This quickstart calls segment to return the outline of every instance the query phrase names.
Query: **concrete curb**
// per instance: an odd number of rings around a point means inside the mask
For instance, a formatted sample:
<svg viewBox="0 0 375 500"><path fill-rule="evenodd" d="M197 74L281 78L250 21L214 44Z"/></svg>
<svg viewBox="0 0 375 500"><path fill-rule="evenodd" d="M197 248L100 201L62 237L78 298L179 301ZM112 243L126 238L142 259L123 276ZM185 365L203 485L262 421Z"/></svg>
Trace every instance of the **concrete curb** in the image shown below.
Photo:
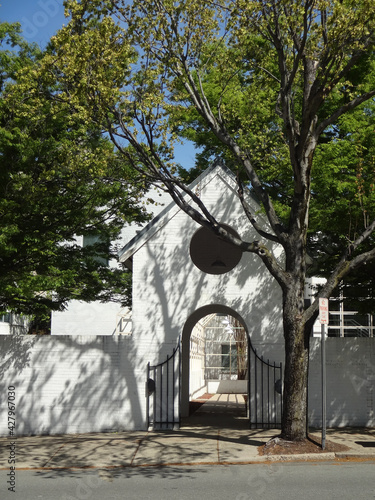
<svg viewBox="0 0 375 500"><path fill-rule="evenodd" d="M306 461L312 461L331 460L335 460L336 456L335 452L328 452L326 453L320 453L298 454L272 455L267 456L267 461L278 462Z"/></svg>
<svg viewBox="0 0 375 500"><path fill-rule="evenodd" d="M375 461L375 455L373 454L366 454L354 452L337 452L336 455L336 459L345 459L366 460L371 460Z"/></svg>
<svg viewBox="0 0 375 500"><path fill-rule="evenodd" d="M98 470L102 469L109 470L115 469L140 468L155 468L197 466L224 465L240 465L261 464L274 463L310 462L344 460L375 461L374 455L368 455L353 453L330 453L303 454L285 455L276 455L252 457L250 460L235 460L204 462L177 462L155 463L130 464L116 465L103 465L61 466L17 467L18 472L27 470L31 471L72 470L82 470L89 469ZM8 470L10 468L0 467L0 471Z"/></svg>

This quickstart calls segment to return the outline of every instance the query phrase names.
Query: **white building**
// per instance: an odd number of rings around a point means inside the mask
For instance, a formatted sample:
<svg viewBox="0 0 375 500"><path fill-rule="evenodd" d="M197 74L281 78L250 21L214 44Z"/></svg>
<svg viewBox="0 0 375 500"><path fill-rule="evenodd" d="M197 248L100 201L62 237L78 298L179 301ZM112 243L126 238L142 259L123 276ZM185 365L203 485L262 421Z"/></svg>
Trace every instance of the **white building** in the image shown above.
<svg viewBox="0 0 375 500"><path fill-rule="evenodd" d="M205 391L246 391L249 403L249 420L252 425L278 426L281 416L281 381L284 350L280 289L256 255L241 252L215 237L196 223L174 204L169 204L124 246L119 258L133 271L133 305L131 315L110 304L71 304L67 312L52 315L52 336L0 336L3 359L0 363L1 389L5 394L7 385L13 385L18 395L17 433L24 434L101 431L111 429L144 429L150 426L165 428L178 425L181 416L187 416L190 399ZM373 394L375 375L375 345L372 337L362 338L327 338L328 397L331 402L328 408L328 425L375 425L375 408ZM259 237L244 218L233 174L218 165L204 172L192 185L213 215L249 242ZM235 377L225 364L232 359L231 338L215 337L212 318L233 318L232 323L244 329L249 362L246 374L237 388ZM309 413L311 426L320 424L320 338L311 338ZM271 242L272 250L279 260L283 258L282 248ZM0 434L6 434L5 420L0 408ZM249 195L248 202L256 212L257 206ZM211 358L202 360L202 348ZM267 229L267 222L259 213L258 217ZM213 343L207 352L207 340Z"/></svg>

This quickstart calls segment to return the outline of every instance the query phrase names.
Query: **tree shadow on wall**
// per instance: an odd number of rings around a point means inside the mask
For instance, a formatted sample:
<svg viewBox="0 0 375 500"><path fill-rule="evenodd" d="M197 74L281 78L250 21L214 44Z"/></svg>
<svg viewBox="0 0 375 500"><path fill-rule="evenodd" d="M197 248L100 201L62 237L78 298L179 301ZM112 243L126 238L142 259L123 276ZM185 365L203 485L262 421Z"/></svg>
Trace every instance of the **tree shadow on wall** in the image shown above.
<svg viewBox="0 0 375 500"><path fill-rule="evenodd" d="M258 257L254 255L246 255L236 268L225 274L219 275L209 275L196 268L189 257L188 234L187 228L180 228L180 242L164 240L160 235L160 241L147 247L144 258L147 263L142 269L142 274L137 285L136 297L140 297L144 305L142 312L148 337L153 340L157 349L149 353L155 357L149 360L155 364L163 360L173 349L189 316L202 307L209 305L223 305L242 315L246 314L251 317L252 324L247 325L251 338L255 338L258 342L283 342L281 326L281 308L282 302L278 287ZM237 293L232 292L234 285Z"/></svg>
<svg viewBox="0 0 375 500"><path fill-rule="evenodd" d="M1 385L5 384L10 385L14 385L14 378L9 376L9 372L21 373L30 366L32 349L38 338L19 334L13 335L4 335L0 337L1 347L0 375Z"/></svg>
<svg viewBox="0 0 375 500"><path fill-rule="evenodd" d="M129 338L115 337L85 337L51 336L35 337L21 336L17 338L0 339L8 354L1 366L3 378L1 385L13 383L16 391L17 433L26 435L34 434L99 431L129 428L144 428L145 417L140 400L142 396L135 388L140 387L139 378L145 379L145 371L136 366L137 350Z"/></svg>

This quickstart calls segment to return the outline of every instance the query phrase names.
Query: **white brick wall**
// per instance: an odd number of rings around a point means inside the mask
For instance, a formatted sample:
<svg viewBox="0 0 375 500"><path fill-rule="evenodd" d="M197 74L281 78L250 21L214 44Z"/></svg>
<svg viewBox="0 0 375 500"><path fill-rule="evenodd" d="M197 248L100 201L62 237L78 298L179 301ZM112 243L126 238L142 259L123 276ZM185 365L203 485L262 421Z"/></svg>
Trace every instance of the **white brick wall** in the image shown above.
<svg viewBox="0 0 375 500"><path fill-rule="evenodd" d="M327 426L331 427L352 426L375 426L375 403L374 399L375 383L375 338L327 338L326 343L327 395ZM321 354L320 339L311 339L309 398L309 422L311 426L321 426Z"/></svg>
<svg viewBox="0 0 375 500"><path fill-rule="evenodd" d="M137 354L138 347L130 337L56 336L0 336L0 347L2 354L0 365L0 435L7 436L7 387L15 386L16 430L18 435L39 434L98 432L107 430L146 429L146 399L145 394L146 364L140 363ZM328 427L353 426L375 426L374 386L375 382L375 344L372 338L329 338L327 342L327 423ZM318 339L311 339L311 352L309 398L309 422L311 426L321 426L320 343ZM143 357L148 360L144 341L142 347Z"/></svg>
<svg viewBox="0 0 375 500"><path fill-rule="evenodd" d="M59 312L53 312L51 323L51 334L54 335L115 335L117 332L117 327L120 320L120 314L123 310L119 304L113 302L103 303L96 301L89 303L78 301L70 301L67 306L66 310Z"/></svg>
<svg viewBox="0 0 375 500"><path fill-rule="evenodd" d="M142 429L146 428L145 393L146 367L138 364L133 343L130 337L60 336L1 336L0 345L2 356L0 364L0 435L7 435L7 387L15 386L16 430L19 435L31 434L80 433L113 429Z"/></svg>
<svg viewBox="0 0 375 500"><path fill-rule="evenodd" d="M236 311L245 321L253 341L276 342L282 340L281 299L281 291L258 257L251 254L244 254L238 266L230 272L220 275L205 274L195 267L190 258L189 247L191 238L200 226L180 211L133 255L133 334L141 351L145 337L152 336L155 346L154 353L156 362L160 360L159 345L175 345L178 337L182 332L187 319L200 308L214 304L223 305ZM248 225L245 221L244 227L240 226L239 221L243 221L242 210L235 193L230 192L227 198L221 196L223 189L223 181L216 177L208 189L202 188L201 197L217 218L232 226L249 241L259 237L255 232L249 232ZM147 342L145 349L150 350Z"/></svg>

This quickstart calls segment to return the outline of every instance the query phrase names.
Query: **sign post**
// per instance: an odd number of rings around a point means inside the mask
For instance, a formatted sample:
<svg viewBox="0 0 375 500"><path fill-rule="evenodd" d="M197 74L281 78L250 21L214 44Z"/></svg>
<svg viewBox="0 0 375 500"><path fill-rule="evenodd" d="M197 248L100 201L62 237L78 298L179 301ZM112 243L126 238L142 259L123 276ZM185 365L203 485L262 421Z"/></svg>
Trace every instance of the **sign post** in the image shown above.
<svg viewBox="0 0 375 500"><path fill-rule="evenodd" d="M322 385L322 449L325 450L326 434L326 352L325 348L326 326L329 322L329 310L328 299L324 298L319 298L319 315L321 326L321 353Z"/></svg>

